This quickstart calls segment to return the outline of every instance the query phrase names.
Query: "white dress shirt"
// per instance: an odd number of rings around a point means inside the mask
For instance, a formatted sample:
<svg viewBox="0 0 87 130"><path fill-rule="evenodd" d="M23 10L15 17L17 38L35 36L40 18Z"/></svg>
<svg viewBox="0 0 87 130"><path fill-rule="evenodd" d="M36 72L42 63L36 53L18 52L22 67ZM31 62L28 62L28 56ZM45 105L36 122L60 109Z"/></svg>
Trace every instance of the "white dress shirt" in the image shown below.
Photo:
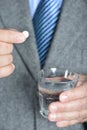
<svg viewBox="0 0 87 130"><path fill-rule="evenodd" d="M31 16L33 17L37 7L40 1L41 0L29 0L30 10Z"/></svg>

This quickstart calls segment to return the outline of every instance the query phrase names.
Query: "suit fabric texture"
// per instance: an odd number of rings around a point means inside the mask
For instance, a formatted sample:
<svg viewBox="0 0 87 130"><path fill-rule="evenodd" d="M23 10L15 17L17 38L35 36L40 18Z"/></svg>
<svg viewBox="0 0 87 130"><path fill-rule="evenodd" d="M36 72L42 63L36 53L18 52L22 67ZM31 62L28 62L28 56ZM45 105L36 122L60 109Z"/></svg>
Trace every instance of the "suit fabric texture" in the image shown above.
<svg viewBox="0 0 87 130"><path fill-rule="evenodd" d="M52 123L45 119L39 114L38 109L38 97L36 96L37 90L37 85L38 73L40 69L39 56L38 56L36 43L33 26L28 3L28 0L1 0L0 3L0 28L5 29L12 29L10 28L16 29L20 31L24 31L25 30L29 31L30 35L29 37L24 44L18 45L14 45L14 52L13 50L14 62L16 68L14 72L11 76L4 78L0 79L0 130L87 130L87 127L85 123L83 124L77 124L69 127L63 128L57 128L55 124L56 123ZM84 74L87 74L87 0L64 0L64 1L60 17L51 45L44 69L48 67L55 67L68 68L72 70L73 71Z"/></svg>

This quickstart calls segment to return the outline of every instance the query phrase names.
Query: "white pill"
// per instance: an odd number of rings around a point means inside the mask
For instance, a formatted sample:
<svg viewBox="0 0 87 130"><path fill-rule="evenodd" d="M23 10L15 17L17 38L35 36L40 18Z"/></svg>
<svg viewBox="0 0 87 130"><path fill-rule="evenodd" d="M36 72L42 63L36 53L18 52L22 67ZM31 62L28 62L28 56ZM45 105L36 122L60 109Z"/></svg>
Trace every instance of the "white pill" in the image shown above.
<svg viewBox="0 0 87 130"><path fill-rule="evenodd" d="M26 31L21 32L24 34L25 38L28 38L29 37L29 33L30 32Z"/></svg>

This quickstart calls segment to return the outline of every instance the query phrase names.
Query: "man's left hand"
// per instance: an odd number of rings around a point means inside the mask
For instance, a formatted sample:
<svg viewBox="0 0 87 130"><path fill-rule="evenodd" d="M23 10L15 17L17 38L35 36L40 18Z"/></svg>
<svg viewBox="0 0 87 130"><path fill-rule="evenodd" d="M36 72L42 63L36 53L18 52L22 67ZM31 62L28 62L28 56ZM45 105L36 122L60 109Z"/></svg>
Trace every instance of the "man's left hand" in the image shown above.
<svg viewBox="0 0 87 130"><path fill-rule="evenodd" d="M48 115L48 119L51 121L56 122L57 127L65 127L76 124L76 123L80 123L87 122L87 80L83 80L85 81L78 81L78 82L77 86L73 89L66 91L60 94L59 100L58 102L54 102L50 104L48 109L49 109L50 114Z"/></svg>

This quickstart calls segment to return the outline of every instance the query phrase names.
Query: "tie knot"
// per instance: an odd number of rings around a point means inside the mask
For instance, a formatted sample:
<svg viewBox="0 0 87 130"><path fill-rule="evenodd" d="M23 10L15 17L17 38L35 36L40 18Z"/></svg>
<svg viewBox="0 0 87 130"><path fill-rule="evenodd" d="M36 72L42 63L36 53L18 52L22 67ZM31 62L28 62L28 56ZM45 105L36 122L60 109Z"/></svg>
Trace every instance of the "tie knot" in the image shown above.
<svg viewBox="0 0 87 130"><path fill-rule="evenodd" d="M50 10L54 10L51 8L57 8L59 10L61 8L63 1L64 0L41 0L37 8L36 13L38 13L39 16L39 12L42 10L47 10L45 9L49 7Z"/></svg>

